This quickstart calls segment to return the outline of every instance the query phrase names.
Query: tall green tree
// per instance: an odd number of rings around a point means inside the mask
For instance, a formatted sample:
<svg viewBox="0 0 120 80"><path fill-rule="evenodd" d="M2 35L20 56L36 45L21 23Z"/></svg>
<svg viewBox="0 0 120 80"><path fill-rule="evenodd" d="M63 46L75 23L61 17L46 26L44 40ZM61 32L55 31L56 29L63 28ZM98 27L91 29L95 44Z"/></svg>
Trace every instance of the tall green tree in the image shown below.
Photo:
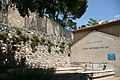
<svg viewBox="0 0 120 80"><path fill-rule="evenodd" d="M100 24L105 24L109 22L110 21L104 21L95 19L89 18L88 24L85 25L90 26L94 26Z"/></svg>
<svg viewBox="0 0 120 80"><path fill-rule="evenodd" d="M98 25L101 20L97 20L95 19L89 18L88 24L85 25L89 26L93 26Z"/></svg>
<svg viewBox="0 0 120 80"><path fill-rule="evenodd" d="M38 12L41 17L45 15L47 15L47 16L55 21L59 22L63 27L68 26L72 28L77 29L75 28L76 23L73 20L79 19L84 13L86 11L87 5L87 0L73 0L75 1L71 0L10 0L12 4L12 6L16 6L16 7L21 15L21 16L25 17L27 14L29 17L29 11L34 12Z"/></svg>
<svg viewBox="0 0 120 80"><path fill-rule="evenodd" d="M85 25L81 25L80 29L81 28L85 28L87 26Z"/></svg>
<svg viewBox="0 0 120 80"><path fill-rule="evenodd" d="M88 23L84 25L82 25L78 28L81 29L79 28L84 28L88 26L93 26L101 24L105 24L109 22L110 21L104 21L95 19L89 18Z"/></svg>

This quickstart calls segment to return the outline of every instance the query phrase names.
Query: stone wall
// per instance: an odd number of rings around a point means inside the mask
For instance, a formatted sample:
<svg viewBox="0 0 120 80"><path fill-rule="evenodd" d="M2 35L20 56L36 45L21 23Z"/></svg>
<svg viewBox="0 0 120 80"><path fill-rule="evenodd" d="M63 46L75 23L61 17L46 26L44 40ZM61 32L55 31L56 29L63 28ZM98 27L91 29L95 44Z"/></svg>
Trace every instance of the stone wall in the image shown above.
<svg viewBox="0 0 120 80"><path fill-rule="evenodd" d="M59 37L63 37L67 39L70 39L71 40L72 33L69 31L65 29L57 23L49 19L48 17L44 16L43 18L38 16L38 14L36 13L31 13L29 17L24 17L24 18L20 16L20 15L16 8L9 8L8 13L8 24L14 27L26 28L30 30L35 30L41 32L39 33L43 32L41 33L47 33L47 34Z"/></svg>
<svg viewBox="0 0 120 80"><path fill-rule="evenodd" d="M15 52L15 56L14 56L15 58L18 62L19 65L19 60L21 60L21 58L25 58L26 60L25 59L25 64L29 66L30 67L47 67L45 68L51 67L49 68L53 67L56 68L60 67L64 67L68 64L70 63L70 57L68 57L68 53L69 55L70 53L69 45L70 41L63 38L59 38L51 35L49 35L42 33L41 34L33 30L29 30L20 28L13 27L2 24L0 24L0 35L5 33L6 35L7 33L7 37L6 41L7 40L5 43L3 40L0 40L0 49L2 49L2 54L7 54L8 45L13 44L13 37L14 39L15 40L21 38L20 35L18 35L18 31L16 30L19 30L19 33L21 32L23 36L29 36L30 40L24 43L23 41L19 41L21 42L13 45L16 46L18 46L16 51ZM33 36L37 36L39 39L40 40L42 39L40 38L44 38L45 42L44 43L40 43L40 42L35 46L36 51L35 52L31 51L33 50L31 46L32 42ZM49 48L49 44L51 44L50 49L51 47L51 51L49 53L48 48ZM63 45L64 46L60 47L61 45L62 43ZM61 47L63 50L63 52L61 51ZM15 38L16 37L18 38ZM8 42L10 43L7 43Z"/></svg>
<svg viewBox="0 0 120 80"><path fill-rule="evenodd" d="M1 3L0 8L1 8L0 13L0 23L4 23L7 24L8 22L8 18L7 20L8 13L6 13L6 5L8 4L8 0L0 0L0 5Z"/></svg>
<svg viewBox="0 0 120 80"><path fill-rule="evenodd" d="M30 13L30 16L29 17L25 16L27 17L21 17L19 13L15 7L10 7L9 6L8 11L7 13L6 6L11 3L10 2L9 0L0 0L1 5L0 16L0 23L2 23L7 24L14 27L25 28L29 29L30 30L36 30L43 33L47 33L47 34L59 37L63 37L67 39L70 39L71 40L72 33L69 31L68 31L61 26L57 23L49 19L48 17L44 16L43 18L38 16L38 14L36 13Z"/></svg>
<svg viewBox="0 0 120 80"><path fill-rule="evenodd" d="M28 36L30 39L29 41L24 43L24 41L20 41L20 44L16 44L12 46L18 46L18 50L16 51L15 52L15 56L14 56L17 61L18 59L18 64L21 57L22 57L26 59L25 64L26 64L31 67L55 67L53 68L60 67L65 67L65 65L70 63L69 59L68 54L70 54L69 44L71 41L71 32L68 31L62 27L57 23L44 16L43 18L38 16L38 14L36 13L30 13L30 16L28 17L21 17L19 13L16 8L12 7L13 8L9 7L8 12L5 9L7 4L9 4L8 0L0 0L1 4L2 4L1 7L2 7L0 13L0 33L2 36L7 34L7 40L10 40L10 42L6 43L8 41L4 42L0 37L0 48L3 52L2 55L8 53L7 51L9 51L8 48L9 46L11 50L12 49L11 44L13 44L13 40L16 40L21 38L21 36L19 35L17 35L17 30L20 30L22 34L22 37ZM32 36L37 36L39 39L44 38L45 40L44 44L41 45L39 41L39 44L34 43L33 47L34 45L38 45L34 47L36 48L32 48L31 45L33 42L30 40L34 37ZM35 52L33 52L33 49L35 49ZM4 63L7 61L3 61ZM50 45L51 43L52 45L52 46ZM10 35L10 39L9 37ZM62 43L62 47L61 45ZM6 37L5 38L6 40Z"/></svg>

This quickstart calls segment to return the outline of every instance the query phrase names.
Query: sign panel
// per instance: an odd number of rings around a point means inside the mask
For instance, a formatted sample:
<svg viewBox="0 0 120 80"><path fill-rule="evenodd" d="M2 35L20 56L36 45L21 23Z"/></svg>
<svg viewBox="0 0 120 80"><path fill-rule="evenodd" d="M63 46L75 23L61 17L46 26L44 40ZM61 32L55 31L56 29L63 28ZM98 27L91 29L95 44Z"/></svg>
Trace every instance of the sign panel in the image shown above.
<svg viewBox="0 0 120 80"><path fill-rule="evenodd" d="M109 52L108 56L108 60L116 60L116 54L110 54Z"/></svg>

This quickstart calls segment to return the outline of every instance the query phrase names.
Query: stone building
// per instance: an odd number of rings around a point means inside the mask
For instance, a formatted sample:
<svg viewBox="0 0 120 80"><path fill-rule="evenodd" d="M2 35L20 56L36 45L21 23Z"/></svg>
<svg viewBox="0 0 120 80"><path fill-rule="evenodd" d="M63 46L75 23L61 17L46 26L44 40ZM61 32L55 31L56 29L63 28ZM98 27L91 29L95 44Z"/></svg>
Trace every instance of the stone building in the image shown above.
<svg viewBox="0 0 120 80"><path fill-rule="evenodd" d="M75 64L79 64L83 63L88 64L86 63L92 64L88 66L91 66L93 69L98 70L104 70L104 68L107 69L107 68L111 69L115 69L116 74L120 76L120 20L116 20L116 21L109 22L104 24L97 25L92 27L83 28L75 31L73 33L74 44L75 43L71 48L71 63ZM112 67L109 66L111 65ZM100 65L101 63L101 67ZM99 65L96 65L97 64Z"/></svg>

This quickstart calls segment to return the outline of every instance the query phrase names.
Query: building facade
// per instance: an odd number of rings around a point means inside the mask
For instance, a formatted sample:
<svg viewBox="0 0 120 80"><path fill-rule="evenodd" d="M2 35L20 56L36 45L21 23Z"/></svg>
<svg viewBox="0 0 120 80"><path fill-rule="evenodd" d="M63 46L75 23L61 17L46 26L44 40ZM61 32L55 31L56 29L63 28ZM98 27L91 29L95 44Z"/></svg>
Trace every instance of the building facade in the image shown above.
<svg viewBox="0 0 120 80"><path fill-rule="evenodd" d="M85 63L102 64L106 64L114 66L112 67L111 68L113 68L116 70L117 75L120 75L120 20L116 20L118 21L109 22L105 24L98 25L91 27L83 28L79 30L73 32L74 42L75 43L71 48L71 63ZM96 71L98 67L95 67ZM107 66L108 68L109 67L111 66Z"/></svg>

